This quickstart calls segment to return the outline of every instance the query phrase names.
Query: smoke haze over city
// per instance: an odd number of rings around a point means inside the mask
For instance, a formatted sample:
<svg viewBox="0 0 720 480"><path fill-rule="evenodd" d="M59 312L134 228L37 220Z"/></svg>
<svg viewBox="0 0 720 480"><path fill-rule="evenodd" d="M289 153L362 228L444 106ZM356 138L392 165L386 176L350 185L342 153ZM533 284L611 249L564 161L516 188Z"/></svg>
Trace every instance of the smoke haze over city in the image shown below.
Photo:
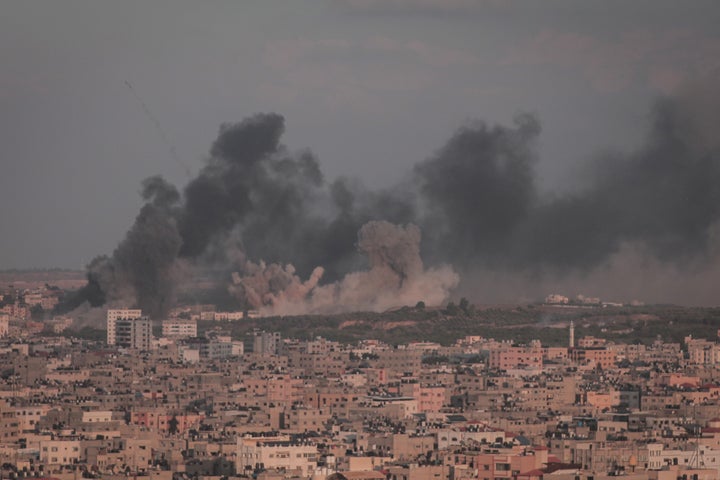
<svg viewBox="0 0 720 480"><path fill-rule="evenodd" d="M223 14L191 9L186 19L162 18L155 33L149 27L161 14L152 6L113 7L139 31L133 39L109 25L108 12L90 6L77 17L79 33L59 32L59 49L82 45L64 64L54 57L41 67L27 59L43 58L49 31L32 41L17 25L3 34L22 48L2 53L5 64L15 66L3 74L2 154L8 168L1 187L3 204L14 204L1 245L0 268L88 265L89 284L72 299L73 305L136 305L159 319L173 306L183 285L198 275L209 275L243 307L281 314L391 308L421 301L436 305L461 296L487 303L535 300L555 291L629 301L716 305L714 285L720 276L718 224L720 217L720 97L717 88L720 40L712 25L718 9L708 7L702 18L671 1L667 13L644 17L640 5L627 6L626 21L616 21L621 5L613 5L613 17L593 16L600 3L580 11L570 2L557 2L554 16L533 6L537 25L521 23L522 7L491 2L341 2L325 4L323 24L300 12L295 24L273 23L272 14L256 4L245 11L246 17L285 33L271 39L256 25L239 34L227 20L235 11L225 5ZM39 13L16 2L10 12L16 19L38 19ZM152 79L155 66L145 48L160 56L161 67L178 75ZM82 60L99 59L106 52L114 67L96 61L90 69ZM348 25L346 37L328 25ZM218 23L212 31L202 28L210 18Z"/></svg>
<svg viewBox="0 0 720 480"><path fill-rule="evenodd" d="M598 269L610 269L614 284L640 294L616 278L631 277L621 271L639 256L646 261L636 271L651 270L655 276L670 276L673 269L691 278L699 273L691 270L703 262L698 281L707 281L703 274L716 269L715 230L720 212L716 201L720 196L720 151L715 140L717 100L712 88L696 84L687 94L661 98L654 104L644 140L632 151L600 154L589 167L595 170L588 183L560 196L540 193L535 176L540 121L535 115L518 115L511 126L490 125L477 120L461 128L429 158L418 163L398 186L377 192L342 178L327 182L312 151L292 152L280 142L286 125L279 114L257 114L238 123L222 125L204 168L181 192L161 177L150 177L143 183L144 204L135 222L112 256L94 260L89 273L88 300L99 290L106 301L138 305L155 316L162 316L173 303L177 284L198 265L222 265L221 274L236 270L231 290L245 308L266 309L276 314L389 308L419 301L443 303L458 284L457 269L470 280L491 272L516 282L524 274L542 285L546 278L593 277ZM438 265L439 270L425 270L421 256ZM515 292L529 288L521 282ZM427 233L421 249L421 231Z"/></svg>

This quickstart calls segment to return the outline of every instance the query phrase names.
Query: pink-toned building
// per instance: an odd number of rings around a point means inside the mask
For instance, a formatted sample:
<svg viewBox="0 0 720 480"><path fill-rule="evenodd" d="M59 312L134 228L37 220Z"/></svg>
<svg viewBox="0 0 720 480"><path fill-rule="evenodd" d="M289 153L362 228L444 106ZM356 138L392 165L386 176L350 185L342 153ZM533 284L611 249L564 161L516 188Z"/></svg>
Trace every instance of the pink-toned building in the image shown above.
<svg viewBox="0 0 720 480"><path fill-rule="evenodd" d="M511 479L515 478L522 473L541 468L547 464L548 460L548 450L543 447L535 447L534 449L523 452L514 453L510 452L506 453L493 453L477 455L474 459L474 465L478 472L478 478L486 480L507 479Z"/></svg>
<svg viewBox="0 0 720 480"><path fill-rule="evenodd" d="M268 389L268 384L267 379L256 377L247 377L243 379L242 384L248 393L254 396L266 396Z"/></svg>
<svg viewBox="0 0 720 480"><path fill-rule="evenodd" d="M384 385L388 383L389 379L387 370L383 368L369 368L365 370L367 378L367 383L370 385Z"/></svg>
<svg viewBox="0 0 720 480"><path fill-rule="evenodd" d="M613 367L615 363L615 352L603 347L596 348L575 348L570 351L570 356L571 360L579 364L584 364L598 366L603 369L607 369Z"/></svg>
<svg viewBox="0 0 720 480"><path fill-rule="evenodd" d="M697 376L690 376L680 373L669 373L661 375L658 383L661 385L672 386L684 386L697 387L700 383L700 378Z"/></svg>
<svg viewBox="0 0 720 480"><path fill-rule="evenodd" d="M304 383L302 379L298 378L293 378L288 375L274 375L266 380L267 384L267 395L268 401L278 403L291 403L303 400L303 389Z"/></svg>
<svg viewBox="0 0 720 480"><path fill-rule="evenodd" d="M343 409L356 404L359 399L359 395L345 387L344 389L305 389L304 394L304 404L309 407L314 408L326 408L326 407Z"/></svg>
<svg viewBox="0 0 720 480"><path fill-rule="evenodd" d="M7 314L11 319L15 319L24 320L30 317L30 312L28 307L20 305L17 303L11 304L0 307L0 313Z"/></svg>
<svg viewBox="0 0 720 480"><path fill-rule="evenodd" d="M568 347L543 347L542 350L543 356L543 360L562 361L568 359Z"/></svg>
<svg viewBox="0 0 720 480"><path fill-rule="evenodd" d="M177 433L181 433L200 424L205 417L203 414L177 414L169 413L166 409L156 408L143 408L135 410L131 414L131 423L135 425L139 425L158 432L169 432L173 423L176 423L175 428Z"/></svg>
<svg viewBox="0 0 720 480"><path fill-rule="evenodd" d="M578 340L578 348L586 348L601 347L605 346L607 342L606 339L599 338L591 336L584 336Z"/></svg>
<svg viewBox="0 0 720 480"><path fill-rule="evenodd" d="M418 408L418 412L426 413L439 412L445 404L447 392L445 387L439 385L427 386L423 386L419 383L403 384L400 393L405 396L414 398L417 402Z"/></svg>
<svg viewBox="0 0 720 480"><path fill-rule="evenodd" d="M538 341L528 346L517 346L503 345L496 349L489 350L489 364L490 368L505 370L523 368L535 368L540 369L543 365L543 350Z"/></svg>
<svg viewBox="0 0 720 480"><path fill-rule="evenodd" d="M586 395L586 403L594 407L599 410L609 410L613 406L617 405L616 401L617 399L609 392L597 392L589 391Z"/></svg>
<svg viewBox="0 0 720 480"><path fill-rule="evenodd" d="M425 387L421 387L419 392L418 403L418 407L419 411L424 413L439 412L445 404L446 394L446 388L442 386L429 386Z"/></svg>

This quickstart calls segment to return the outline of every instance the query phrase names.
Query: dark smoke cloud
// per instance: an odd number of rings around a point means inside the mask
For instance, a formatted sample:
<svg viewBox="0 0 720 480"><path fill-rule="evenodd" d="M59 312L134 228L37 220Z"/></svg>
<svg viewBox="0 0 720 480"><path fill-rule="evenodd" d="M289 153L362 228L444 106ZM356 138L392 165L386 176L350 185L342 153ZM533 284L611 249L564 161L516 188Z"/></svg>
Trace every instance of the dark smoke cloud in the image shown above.
<svg viewBox="0 0 720 480"><path fill-rule="evenodd" d="M284 122L281 116L273 114L256 116L234 125L225 124L221 126L219 135L211 149L211 157L207 165L194 180L185 187L186 207L180 218L180 230L184 240L180 255L191 257L201 254L213 238L230 230L250 212L259 200L250 194L267 173L265 165L259 163L262 159L278 152L280 137L284 130Z"/></svg>
<svg viewBox="0 0 720 480"><path fill-rule="evenodd" d="M254 258L261 258L271 262L297 259L299 269L306 271L313 268L320 259L321 252L304 252L318 244L317 231L325 229L327 221L318 215L320 197L325 195L324 180L316 159L310 152L295 153L287 151L279 142L284 129L284 119L276 114L261 114L236 124L222 126L218 137L211 149L211 156L207 165L185 189L185 206L179 220L183 243L180 256L193 258L203 254L216 242L223 242L232 231L242 242L243 248L253 252Z"/></svg>
<svg viewBox="0 0 720 480"><path fill-rule="evenodd" d="M88 284L76 294L70 297L65 305L61 305L61 311L75 309L86 301L92 308L104 305L123 307L137 306L152 317L162 317L174 303L179 266L178 255L182 242L175 219L179 211L180 194L175 187L159 176L147 178L143 183L141 194L145 202L132 226L111 256L98 256L88 266Z"/></svg>
<svg viewBox="0 0 720 480"><path fill-rule="evenodd" d="M74 301L88 300L92 304L134 303L155 316L162 316L173 303L178 280L188 268L212 265L226 281L237 270L232 290L243 306L286 305L285 311L300 312L303 306L348 302L347 309L371 305L380 285L435 272L434 279L403 299L409 300L437 288L441 295L431 295L436 302L445 298L454 284L452 270L427 270L421 259L419 236L423 232L422 255L434 265L449 262L465 276L478 278L478 272L495 272L513 286L555 278L590 278L597 269L617 264L617 257L631 251L651 260L644 264L677 266L692 259L715 259L714 233L720 214L719 104L714 89L693 88L675 97L660 99L652 111L645 141L633 152L600 155L592 164L584 187L564 196L541 196L533 169L538 161L536 144L542 128L534 115L519 115L511 126L492 126L480 121L460 128L433 156L417 164L405 182L385 191L370 190L357 181L343 178L327 183L312 152L292 152L280 143L285 126L283 116L261 113L238 123L223 125L202 171L181 192L158 176L148 179L142 187L145 203L134 224L111 257L97 258L88 269L89 284ZM386 233L372 238L401 239L398 243L366 242L368 228ZM359 302L339 290L361 288L364 298ZM392 224L417 225L396 231Z"/></svg>
<svg viewBox="0 0 720 480"><path fill-rule="evenodd" d="M597 157L590 167L585 188L567 196L543 198L539 195L534 172L537 159L535 145L540 129L538 120L528 114L518 117L513 128L478 123L460 129L438 153L415 168L420 201L426 208L419 222L430 239L427 253L461 266L530 272L558 272L586 271L605 263L626 244L639 245L660 262L683 262L708 253L714 227L720 217L720 150L713 134L720 126L717 116L705 112L718 107L717 94L706 89L694 89L677 97L658 99L651 113L648 132L642 145L634 152L605 154Z"/></svg>
<svg viewBox="0 0 720 480"><path fill-rule="evenodd" d="M696 119L685 116L683 103L677 99L664 99L656 103L646 141L638 150L629 154L605 155L595 160L592 169L594 180L586 189L577 194L540 205L521 231L521 239L517 239L519 262L567 268L585 268L600 264L627 243L640 244L661 261L683 262L709 251L713 227L720 217L720 151L717 147L703 142L692 133L701 125L695 125Z"/></svg>
<svg viewBox="0 0 720 480"><path fill-rule="evenodd" d="M146 313L154 317L162 316L174 304L175 298L176 277L178 267L177 260L182 241L175 222L176 205L180 198L176 189L159 177L152 177L144 181L142 195L146 203L141 209L126 237L118 246L111 257L98 259L91 265L89 274L93 284L99 285L108 303L122 305L137 305Z"/></svg>
<svg viewBox="0 0 720 480"><path fill-rule="evenodd" d="M499 126L491 127L481 122L461 128L436 155L415 167L420 197L426 209L422 223L429 238L432 257L449 258L456 263L464 264L468 261L492 262L499 257L508 257L508 240L513 237L518 228L533 212L537 197L534 175L535 153L535 140L540 132L540 123L533 115L521 115L516 118L514 128Z"/></svg>
<svg viewBox="0 0 720 480"><path fill-rule="evenodd" d="M236 124L224 124L212 146L207 164L184 189L184 196L159 176L145 180L143 188L144 205L133 226L111 257L100 257L94 261L88 273L89 283L80 296L96 305L104 303L136 305L156 317L165 315L175 296L179 264L226 266L218 269L219 273L227 275L248 257L274 263L292 261L300 274L307 277L318 265L326 265L328 281L339 278L362 261L354 247L356 233L362 224L375 217L371 209L404 210L408 205L393 200L390 194L364 191L360 186L351 190L344 181L337 181L331 189L325 182L316 159L310 151L290 152L280 142L284 127L284 118L276 114L258 114ZM344 188L346 200L338 193Z"/></svg>

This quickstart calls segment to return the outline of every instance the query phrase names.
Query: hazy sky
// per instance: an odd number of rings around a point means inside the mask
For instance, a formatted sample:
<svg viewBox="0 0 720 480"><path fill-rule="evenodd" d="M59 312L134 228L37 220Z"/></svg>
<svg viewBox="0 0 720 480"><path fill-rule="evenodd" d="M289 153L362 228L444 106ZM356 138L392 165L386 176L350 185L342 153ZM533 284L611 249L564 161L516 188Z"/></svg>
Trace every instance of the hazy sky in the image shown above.
<svg viewBox="0 0 720 480"><path fill-rule="evenodd" d="M506 124L517 112L535 112L542 121L539 173L546 190L561 188L568 173L600 149L632 146L640 141L652 98L720 66L720 4L716 1L559 1L449 0L135 1L3 1L0 20L0 203L3 209L0 237L0 268L33 267L81 267L97 254L112 252L138 211L140 181L157 173L182 186L189 177L170 153L169 143L194 174L199 169L222 121L237 121L256 112L275 111L286 116L285 144L294 149L311 148L329 179L342 175L357 177L373 187L393 184L414 164L438 150L456 128L473 117ZM166 141L124 82L130 82L164 130Z"/></svg>

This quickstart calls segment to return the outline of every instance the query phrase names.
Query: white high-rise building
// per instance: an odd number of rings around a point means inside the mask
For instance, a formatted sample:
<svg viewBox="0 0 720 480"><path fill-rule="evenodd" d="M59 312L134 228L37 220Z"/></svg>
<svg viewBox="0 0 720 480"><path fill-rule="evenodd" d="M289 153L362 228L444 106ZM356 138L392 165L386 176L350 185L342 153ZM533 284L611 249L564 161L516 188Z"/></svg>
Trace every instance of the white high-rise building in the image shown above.
<svg viewBox="0 0 720 480"><path fill-rule="evenodd" d="M116 345L116 332L117 330L116 325L118 319L137 319L142 317L142 311L139 309L109 309L107 312L107 345Z"/></svg>

